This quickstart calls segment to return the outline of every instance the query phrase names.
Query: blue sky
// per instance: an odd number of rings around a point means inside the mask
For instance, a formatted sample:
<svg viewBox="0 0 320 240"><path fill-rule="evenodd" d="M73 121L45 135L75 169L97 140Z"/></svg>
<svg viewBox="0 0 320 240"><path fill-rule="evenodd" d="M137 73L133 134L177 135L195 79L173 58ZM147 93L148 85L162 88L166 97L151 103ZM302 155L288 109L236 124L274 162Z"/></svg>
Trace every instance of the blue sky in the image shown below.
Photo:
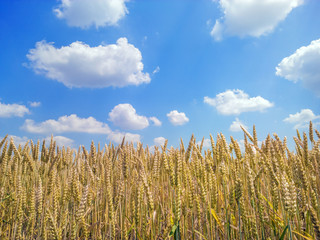
<svg viewBox="0 0 320 240"><path fill-rule="evenodd" d="M48 139L53 134L58 143L76 147L81 144L87 146L93 140L102 144L112 142L116 144L125 136L128 141L140 141L150 146L163 144L164 139L168 139L170 145L178 146L181 137L187 143L192 133L200 140L221 132L227 137L233 135L240 143L244 136L239 127L240 123L250 131L255 123L261 142L269 133L276 133L282 138L286 135L291 143L296 128L306 132L308 123L311 119L317 128L320 124L320 2L316 0L196 0L58 0L3 0L0 4L1 49L0 88L0 137L8 134L14 137L17 143L22 143L29 139Z"/></svg>

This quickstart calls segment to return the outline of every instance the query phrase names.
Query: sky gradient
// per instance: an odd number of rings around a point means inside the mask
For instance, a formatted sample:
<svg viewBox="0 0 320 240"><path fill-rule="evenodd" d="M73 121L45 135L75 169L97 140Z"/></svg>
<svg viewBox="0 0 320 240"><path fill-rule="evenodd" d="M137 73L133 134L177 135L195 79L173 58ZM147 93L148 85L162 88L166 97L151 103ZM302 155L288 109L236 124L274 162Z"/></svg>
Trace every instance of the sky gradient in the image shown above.
<svg viewBox="0 0 320 240"><path fill-rule="evenodd" d="M160 145L168 138L169 144L177 147L181 137L186 144L193 132L198 141L221 132L228 138L231 134L241 143L243 135L239 124L251 131L252 125L256 124L259 140L264 140L268 133L277 133L281 138L288 137L289 146L293 146L292 139L296 129L307 131L308 122L312 120L317 129L320 123L320 0L198 0L127 0L5 0L0 3L1 50L0 87L0 138L8 134L18 143L23 143L28 139L49 139L52 133L58 144L73 147L81 145L90 146L91 139L102 144L112 142L118 145L124 135L128 141L140 141L149 146Z"/></svg>

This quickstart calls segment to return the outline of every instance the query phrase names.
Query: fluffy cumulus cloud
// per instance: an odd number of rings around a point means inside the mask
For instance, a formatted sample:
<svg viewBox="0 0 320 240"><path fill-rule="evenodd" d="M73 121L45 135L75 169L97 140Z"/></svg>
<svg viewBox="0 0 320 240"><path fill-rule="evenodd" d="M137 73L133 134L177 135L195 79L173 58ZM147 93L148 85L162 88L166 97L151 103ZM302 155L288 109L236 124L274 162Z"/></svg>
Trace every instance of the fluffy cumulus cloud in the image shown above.
<svg viewBox="0 0 320 240"><path fill-rule="evenodd" d="M62 136L53 136L53 140L57 142L55 143L59 146L72 147L74 142L72 139ZM51 139L51 137L46 137L45 140L48 143L50 143Z"/></svg>
<svg viewBox="0 0 320 240"><path fill-rule="evenodd" d="M79 117L75 114L70 114L72 115L59 117L58 120L50 119L40 123L36 123L30 119L26 119L22 128L24 130L28 132L35 133L50 133L48 134L56 133L71 132L101 134L107 134L112 133L108 125L104 123L97 121L94 117L82 118Z"/></svg>
<svg viewBox="0 0 320 240"><path fill-rule="evenodd" d="M180 125L184 125L185 123L189 122L189 118L187 117L185 113L181 112L176 111L178 110L174 110L167 114L167 116L168 118L171 123L176 126Z"/></svg>
<svg viewBox="0 0 320 240"><path fill-rule="evenodd" d="M137 114L135 108L130 104L125 103L127 104L119 104L113 108L111 112L109 114L109 121L113 122L114 125L127 130L140 130L145 128L149 126L149 122L147 117L143 116Z"/></svg>
<svg viewBox="0 0 320 240"><path fill-rule="evenodd" d="M162 123L158 118L154 117L150 117L149 120L152 121L154 126L161 126L162 124Z"/></svg>
<svg viewBox="0 0 320 240"><path fill-rule="evenodd" d="M164 137L156 137L158 138L154 138L154 144L157 146L163 146L166 140Z"/></svg>
<svg viewBox="0 0 320 240"><path fill-rule="evenodd" d="M122 19L128 12L125 4L126 0L61 0L61 4L56 8L55 7L54 12L58 18L62 19L66 19L68 25L76 27L87 28L93 25L97 28L110 25L116 25L120 19Z"/></svg>
<svg viewBox="0 0 320 240"><path fill-rule="evenodd" d="M145 83L149 83L151 79L148 73L142 72L144 67L141 52L133 45L128 43L127 38L119 38L115 44L105 45L100 45L96 47L92 47L82 42L77 41L72 43L68 46L64 46L60 48L54 47L53 43L48 43L44 41L37 42L35 48L30 50L26 57L30 60L29 66L38 74L42 74L48 78L62 83L68 87L74 87L101 88L113 86L114 87L122 87L130 85L139 85Z"/></svg>
<svg viewBox="0 0 320 240"><path fill-rule="evenodd" d="M286 118L282 121L289 123L294 124L294 128L296 129L300 128L304 128L308 126L309 122L312 121L319 119L320 119L320 115L315 115L312 110L308 109L302 109L301 111L294 114L289 114L289 117ZM319 124L318 122L317 124Z"/></svg>
<svg viewBox="0 0 320 240"><path fill-rule="evenodd" d="M276 75L286 78L288 80L295 82L301 81L306 88L310 89L316 93L316 95L320 97L320 39L312 41L310 45L301 47L302 48L297 49L295 53L285 58L280 62L276 68Z"/></svg>
<svg viewBox="0 0 320 240"><path fill-rule="evenodd" d="M108 135L107 139L118 144L119 144L122 142L124 136L125 137L125 141L129 142L129 143L133 142L134 143L140 142L141 136L138 134L127 133L117 132L113 132Z"/></svg>
<svg viewBox="0 0 320 240"><path fill-rule="evenodd" d="M20 117L22 117L25 115L30 113L28 108L24 105L16 104L9 104L1 103L0 101L0 118Z"/></svg>
<svg viewBox="0 0 320 240"><path fill-rule="evenodd" d="M259 37L259 36L268 34L274 30L278 23L285 19L290 12L295 8L299 6L303 3L303 0L220 0L219 3L224 15L221 19L217 20L210 34L218 41L222 40L224 35L234 35L242 37L247 36Z"/></svg>
<svg viewBox="0 0 320 240"><path fill-rule="evenodd" d="M242 90L236 89L238 90L228 90L224 92L217 94L215 98L204 97L204 102L216 108L219 113L223 115L238 115L244 112L262 111L273 106L274 104L260 96L255 97L251 97Z"/></svg>
<svg viewBox="0 0 320 240"><path fill-rule="evenodd" d="M230 131L234 132L238 132L242 131L241 126L246 129L248 129L248 127L241 122L237 117L235 120L236 121L233 121L229 128Z"/></svg>

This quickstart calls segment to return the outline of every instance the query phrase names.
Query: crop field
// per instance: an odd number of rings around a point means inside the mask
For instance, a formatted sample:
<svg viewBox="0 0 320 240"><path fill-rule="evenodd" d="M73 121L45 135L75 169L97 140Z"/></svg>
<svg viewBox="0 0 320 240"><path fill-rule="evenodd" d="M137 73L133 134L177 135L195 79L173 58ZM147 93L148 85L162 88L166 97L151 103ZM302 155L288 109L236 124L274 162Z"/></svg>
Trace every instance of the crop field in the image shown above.
<svg viewBox="0 0 320 240"><path fill-rule="evenodd" d="M245 151L241 152L238 142L231 137L230 142L221 134L211 138L211 149L203 149L203 144L197 144L193 135L188 143L181 143L179 148L169 148L168 142L153 151L139 143L135 145L123 141L119 146L109 145L102 146L92 143L89 150L84 147L74 150L63 147L57 147L52 137L50 144L29 141L23 146L16 146L12 139L6 137L0 141L0 239L209 239L320 239L320 210L319 206L320 188L320 134L310 123L309 132L299 133L294 137L295 151L290 151L287 146L287 138L281 140L276 134L268 135L259 147L255 127L251 133L244 129L245 143Z"/></svg>

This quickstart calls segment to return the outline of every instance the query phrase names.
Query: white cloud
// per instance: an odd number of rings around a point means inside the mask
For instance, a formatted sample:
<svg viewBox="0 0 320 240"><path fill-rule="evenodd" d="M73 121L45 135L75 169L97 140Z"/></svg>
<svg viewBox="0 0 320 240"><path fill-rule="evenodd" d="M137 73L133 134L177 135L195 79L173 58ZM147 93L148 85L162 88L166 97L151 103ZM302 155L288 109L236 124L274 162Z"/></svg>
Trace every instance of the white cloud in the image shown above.
<svg viewBox="0 0 320 240"><path fill-rule="evenodd" d="M149 120L152 121L154 126L161 126L162 124L162 123L158 118L154 117L150 117Z"/></svg>
<svg viewBox="0 0 320 240"><path fill-rule="evenodd" d="M224 15L220 20L217 20L210 34L218 41L222 40L223 35L234 35L242 37L249 36L258 37L272 32L277 25L286 18L289 13L295 8L299 6L303 3L303 0L220 0L219 3Z"/></svg>
<svg viewBox="0 0 320 240"><path fill-rule="evenodd" d="M168 118L171 123L176 126L178 125L182 125L188 122L189 122L189 118L187 117L186 117L185 113L181 112L176 111L178 110L174 110L167 114L167 116Z"/></svg>
<svg viewBox="0 0 320 240"><path fill-rule="evenodd" d="M289 117L285 118L283 121L288 123L295 124L294 129L303 128L307 127L310 121L313 121L320 118L320 115L315 115L312 110L308 109L302 109L301 111L296 113L297 114L289 114Z"/></svg>
<svg viewBox="0 0 320 240"><path fill-rule="evenodd" d="M71 139L63 136L53 136L53 140L56 141L56 144L61 147L73 147L74 140ZM46 137L45 139L46 143L50 143L51 139L51 137Z"/></svg>
<svg viewBox="0 0 320 240"><path fill-rule="evenodd" d="M223 26L218 19L217 21L216 19L216 22L213 28L212 29L211 34L210 32L211 36L216 40L214 41L221 41L223 37Z"/></svg>
<svg viewBox="0 0 320 240"><path fill-rule="evenodd" d="M28 108L24 105L16 104L5 104L0 102L0 118L20 117L22 117L25 115L30 113Z"/></svg>
<svg viewBox="0 0 320 240"><path fill-rule="evenodd" d="M311 42L311 44L307 46L304 46L296 50L296 52L290 56L285 58L280 62L276 68L276 75L281 76L291 81L296 82L301 81L304 86L309 89L315 92L320 97L320 39Z"/></svg>
<svg viewBox="0 0 320 240"><path fill-rule="evenodd" d="M156 68L152 73L155 74L159 72L160 71L160 67L158 65Z"/></svg>
<svg viewBox="0 0 320 240"><path fill-rule="evenodd" d="M133 142L134 143L140 142L141 136L138 134L127 133L117 132L113 132L108 135L107 139L116 143L119 144L122 142L124 135L125 137L125 141L129 142L129 143Z"/></svg>
<svg viewBox="0 0 320 240"><path fill-rule="evenodd" d="M163 137L156 137L158 138L154 138L154 145L153 145L149 147L149 151L152 153L154 153L156 147L164 146L166 139Z"/></svg>
<svg viewBox="0 0 320 240"><path fill-rule="evenodd" d="M126 0L61 0L61 3L58 8L54 9L56 16L61 19L66 19L68 25L83 28L87 28L93 25L97 28L110 25L117 25L118 21L124 17L128 12L128 11L125 5Z"/></svg>
<svg viewBox="0 0 320 240"><path fill-rule="evenodd" d="M211 148L211 140L209 139L204 139L203 146L204 149ZM198 141L196 144L200 146L202 141Z"/></svg>
<svg viewBox="0 0 320 240"><path fill-rule="evenodd" d="M119 105L115 106L109 114L109 121L113 122L114 125L127 130L138 130L143 129L149 126L149 122L147 117L138 115L136 111L132 105L130 104L117 104Z"/></svg>
<svg viewBox="0 0 320 240"><path fill-rule="evenodd" d="M36 43L36 48L29 50L27 57L30 61L29 66L38 74L44 75L48 78L55 80L62 83L68 87L76 87L101 88L113 86L114 87L123 87L129 85L139 85L143 83L149 83L151 79L148 73L143 73L143 66L141 52L131 44L129 44L126 38L119 38L116 44L104 45L100 45L96 47L91 47L84 43L77 41L72 43L68 46L64 46L60 48L55 48L52 43L41 41Z"/></svg>
<svg viewBox="0 0 320 240"><path fill-rule="evenodd" d="M7 139L9 139L13 138L14 144L17 146L21 144L21 146L24 146L27 142L29 139L25 136L21 137L13 135L9 135ZM1 137L0 139L2 139Z"/></svg>
<svg viewBox="0 0 320 240"><path fill-rule="evenodd" d="M157 146L163 146L166 140L164 137L156 137L158 138L154 138L154 144Z"/></svg>
<svg viewBox="0 0 320 240"><path fill-rule="evenodd" d="M48 133L52 134L52 133L75 132L89 133L100 134L107 134L112 133L108 125L104 123L97 121L94 117L82 118L78 117L76 114L72 114L69 116L64 116L60 117L56 120L50 119L40 123L36 123L30 119L26 119L24 124L22 127L25 131L33 133Z"/></svg>
<svg viewBox="0 0 320 240"><path fill-rule="evenodd" d="M204 97L204 102L216 108L219 113L223 115L238 115L244 112L260 111L260 112L264 110L273 106L274 104L265 99L260 96L250 98L248 94L241 90L237 89L238 90L228 90L224 92L217 94L215 98Z"/></svg>
<svg viewBox="0 0 320 240"><path fill-rule="evenodd" d="M229 128L230 131L234 132L238 132L242 131L241 127L239 126L241 126L246 129L249 128L241 122L237 117L235 120L236 121L233 121Z"/></svg>
<svg viewBox="0 0 320 240"><path fill-rule="evenodd" d="M83 118L78 117L76 114L70 114L72 115L59 117L57 120L50 119L36 124L33 120L27 119L24 124L21 128L28 132L42 134L66 133L67 132L81 133L102 134L107 135L107 139L108 139L116 143L120 143L125 135L126 141L135 143L140 141L141 136L139 134L125 133L116 131L112 131L106 123L100 122L93 117ZM61 146L73 146L73 140L69 138L62 136L54 136L54 140ZM49 141L52 137L48 137L44 140Z"/></svg>
<svg viewBox="0 0 320 240"><path fill-rule="evenodd" d="M29 102L29 105L32 107L37 107L41 106L41 102Z"/></svg>
<svg viewBox="0 0 320 240"><path fill-rule="evenodd" d="M58 145L62 147L63 146L69 146L71 147L74 141L72 139L62 136L54 136L53 139L57 144ZM13 135L9 135L7 139L9 139L13 138L14 143L17 147L20 143L23 147L30 139L25 136L21 137ZM42 139L46 141L46 143L50 143L51 139L51 137L49 136L44 139ZM1 140L3 138L1 137L0 137Z"/></svg>

